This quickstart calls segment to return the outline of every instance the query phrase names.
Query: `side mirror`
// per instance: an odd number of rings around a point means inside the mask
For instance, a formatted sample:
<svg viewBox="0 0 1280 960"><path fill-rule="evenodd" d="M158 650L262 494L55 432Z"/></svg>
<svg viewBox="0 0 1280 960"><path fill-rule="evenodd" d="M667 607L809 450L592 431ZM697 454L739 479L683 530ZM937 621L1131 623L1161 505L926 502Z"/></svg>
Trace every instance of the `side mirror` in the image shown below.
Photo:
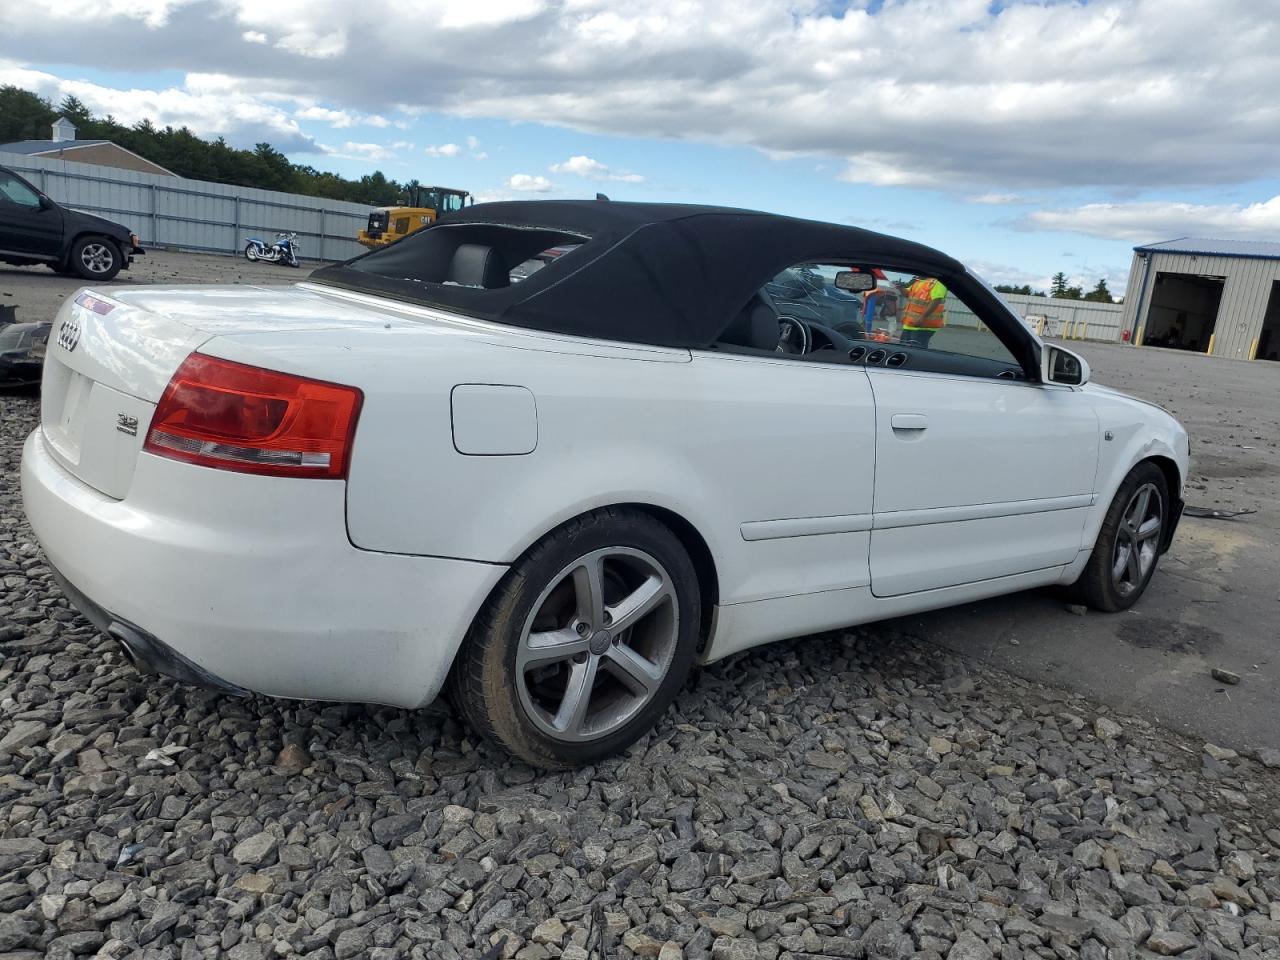
<svg viewBox="0 0 1280 960"><path fill-rule="evenodd" d="M1043 344L1041 356L1041 382L1068 385L1082 385L1088 382L1090 377L1090 369L1084 358L1069 350L1052 344Z"/></svg>
<svg viewBox="0 0 1280 960"><path fill-rule="evenodd" d="M42 210L48 210L53 208L54 204L52 200L43 194L39 194L39 208Z"/></svg>
<svg viewBox="0 0 1280 960"><path fill-rule="evenodd" d="M836 273L834 280L834 285L838 289L850 292L865 292L874 289L877 283L876 278L872 273L852 270L843 270Z"/></svg>

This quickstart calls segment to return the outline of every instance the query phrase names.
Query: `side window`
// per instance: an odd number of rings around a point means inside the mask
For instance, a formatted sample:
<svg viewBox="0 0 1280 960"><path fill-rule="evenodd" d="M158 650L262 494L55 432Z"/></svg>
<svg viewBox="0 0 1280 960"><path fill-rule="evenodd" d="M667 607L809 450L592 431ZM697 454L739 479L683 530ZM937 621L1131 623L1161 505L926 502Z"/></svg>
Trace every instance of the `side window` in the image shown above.
<svg viewBox="0 0 1280 960"><path fill-rule="evenodd" d="M834 281L837 275L848 268L837 264L806 262L793 265L779 272L757 292L722 333L717 346L727 351L778 354L815 362L850 363L849 349L853 341L862 337L862 295L839 288Z"/></svg>
<svg viewBox="0 0 1280 960"><path fill-rule="evenodd" d="M0 170L0 200L6 200L23 207L35 208L39 206L39 197L32 189L12 175Z"/></svg>
<svg viewBox="0 0 1280 960"><path fill-rule="evenodd" d="M850 363L969 376L1020 378L1023 371L1012 353L963 301L938 278L862 263L803 262L787 267L766 283L721 334L718 348L735 352L774 353L817 362Z"/></svg>
<svg viewBox="0 0 1280 960"><path fill-rule="evenodd" d="M867 338L910 345L939 354L939 366L944 356L994 361L999 364L1017 368L1017 360L995 334L983 324L975 313L937 278L891 270L875 270L878 277L877 288L864 295L876 304L867 311ZM988 371L982 364L972 367L972 374L983 375ZM954 372L971 372L960 366ZM993 375L1000 371L992 368Z"/></svg>

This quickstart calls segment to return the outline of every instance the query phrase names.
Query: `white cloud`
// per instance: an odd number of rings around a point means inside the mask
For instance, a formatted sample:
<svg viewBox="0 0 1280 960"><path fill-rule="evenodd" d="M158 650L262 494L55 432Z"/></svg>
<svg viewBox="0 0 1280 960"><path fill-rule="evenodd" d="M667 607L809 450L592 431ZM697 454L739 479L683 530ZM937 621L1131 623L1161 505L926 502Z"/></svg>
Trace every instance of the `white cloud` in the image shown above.
<svg viewBox="0 0 1280 960"><path fill-rule="evenodd" d="M339 56L347 50L347 35L344 31L307 30L303 29L288 32L275 43L277 49L311 59L330 60Z"/></svg>
<svg viewBox="0 0 1280 960"><path fill-rule="evenodd" d="M166 26L173 11L188 4L190 0L101 0L45 0L45 2L27 3L10 2L0 5L0 26L19 23L35 15L57 23L90 23L104 20L121 19L140 21L151 30Z"/></svg>
<svg viewBox="0 0 1280 960"><path fill-rule="evenodd" d="M364 125L383 129L391 125L383 116L325 107L309 97L257 93L249 81L219 73L187 73L181 87L121 90L86 81L67 80L0 59L0 84L12 84L35 91L56 102L66 95L76 95L94 114L111 115L128 126L148 119L157 126L186 126L202 137L224 136L235 146L250 146L265 139L284 152L321 150L303 130L298 121L322 122L337 130Z"/></svg>
<svg viewBox="0 0 1280 960"><path fill-rule="evenodd" d="M1018 204L1026 202L1022 196L1014 193L989 192L965 198L971 203L983 205L1007 205Z"/></svg>
<svg viewBox="0 0 1280 960"><path fill-rule="evenodd" d="M1192 235L1236 239L1275 239L1280 233L1280 195L1268 200L1249 204L1197 204L1167 201L1142 201L1123 203L1091 203L1067 209L1034 211L1018 221L1018 225L1028 229L1064 231L1102 238L1141 242L1152 242Z"/></svg>
<svg viewBox="0 0 1280 960"><path fill-rule="evenodd" d="M242 38L246 43L260 44L264 44L268 43L268 38L266 34L259 31L250 30L242 32Z"/></svg>
<svg viewBox="0 0 1280 960"><path fill-rule="evenodd" d="M299 119L316 121L326 123L337 129L343 129L353 126L357 121L357 117L347 111L330 109L314 105L294 111Z"/></svg>
<svg viewBox="0 0 1280 960"><path fill-rule="evenodd" d="M520 192L535 192L540 193L547 192L552 189L552 183L544 176L518 173L511 176L504 185L510 189Z"/></svg>
<svg viewBox="0 0 1280 960"><path fill-rule="evenodd" d="M462 152L461 147L457 144L452 142L439 145L428 146L425 151L428 156L440 158L449 158L456 157Z"/></svg>
<svg viewBox="0 0 1280 960"><path fill-rule="evenodd" d="M1023 269L1023 268L989 260L975 259L966 262L965 266L992 285L1011 285L1016 286L1029 285L1034 289L1045 291L1049 289L1051 277Z"/></svg>
<svg viewBox="0 0 1280 960"><path fill-rule="evenodd" d="M1002 263L979 259L966 261L966 267L993 285L1031 286L1035 290L1048 293L1052 285L1052 273L1037 273ZM1128 265L1100 268L1067 264L1063 271L1067 276L1068 285L1080 286L1086 292L1094 288L1099 279L1105 279L1114 298L1123 295L1128 275ZM1018 313L1035 312L1033 307L1026 310L1018 307Z"/></svg>
<svg viewBox="0 0 1280 960"><path fill-rule="evenodd" d="M643 183L645 179L642 175L621 171L614 171L607 165L585 155L576 155L561 163L553 164L549 169L554 173L564 173L599 181L614 181L632 183Z"/></svg>
<svg viewBox="0 0 1280 960"><path fill-rule="evenodd" d="M386 145L375 143L346 141L340 149L329 151L331 155L346 158L378 163L391 159L394 155L393 150Z"/></svg>
<svg viewBox="0 0 1280 960"><path fill-rule="evenodd" d="M242 81L222 74L206 73L188 73L184 87L170 87L158 90L140 89L120 90L85 81L61 79L51 74L21 67L9 61L0 60L0 84L12 84L34 91L57 101L68 94L78 97L93 113L111 116L129 126L148 119L158 126L186 126L199 135L208 137L225 136L235 145L248 146L265 139L284 151L314 147L314 142L305 135L292 113L278 105L244 90Z"/></svg>
<svg viewBox="0 0 1280 960"><path fill-rule="evenodd" d="M835 4L822 0L501 0L467 4L434 0L29 0L0 4L0 51L33 63L65 63L70 51L92 51L94 68L200 71L240 77L239 99L267 108L271 96L309 97L334 109L375 116L405 108L564 127L614 136L684 139L739 145L827 162L857 183L945 188L970 197L1068 185L1143 189L1257 181L1280 174L1280 131L1273 99L1280 82L1273 3L1253 0L1100 0L1092 3L1027 0L900 0L883 4ZM119 116L134 91L117 91L112 106ZM271 56L245 34L270 38Z"/></svg>

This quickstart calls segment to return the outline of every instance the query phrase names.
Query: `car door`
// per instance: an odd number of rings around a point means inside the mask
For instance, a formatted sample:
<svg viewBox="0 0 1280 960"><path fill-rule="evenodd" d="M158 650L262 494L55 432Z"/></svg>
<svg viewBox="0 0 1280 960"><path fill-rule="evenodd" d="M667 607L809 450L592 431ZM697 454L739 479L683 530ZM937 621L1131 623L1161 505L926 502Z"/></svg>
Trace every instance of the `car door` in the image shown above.
<svg viewBox="0 0 1280 960"><path fill-rule="evenodd" d="M63 228L62 211L54 205L43 203L38 192L21 178L7 170L0 169L0 250L26 257L49 260L56 259L60 252Z"/></svg>
<svg viewBox="0 0 1280 960"><path fill-rule="evenodd" d="M694 373L705 401L698 409L698 449L714 444L715 456L696 455L723 494L716 506L726 536L744 545L719 567L721 605L842 592L847 606L869 585L868 555L874 472L874 402L866 372L822 333L823 325L796 318L793 303L770 296L762 289L720 336L714 350L694 353ZM832 273L838 268L805 263L803 269ZM856 301L846 308L856 318Z"/></svg>
<svg viewBox="0 0 1280 960"><path fill-rule="evenodd" d="M903 282L905 305L894 341L879 347L884 361L867 363L876 407L876 465L870 557L872 592L879 597L892 597L1042 570L1072 562L1082 547L1084 520L1094 497L1100 429L1092 406L1073 388L1024 380L1013 355L963 302L948 291L940 298L944 307L923 300L938 294L913 282Z"/></svg>

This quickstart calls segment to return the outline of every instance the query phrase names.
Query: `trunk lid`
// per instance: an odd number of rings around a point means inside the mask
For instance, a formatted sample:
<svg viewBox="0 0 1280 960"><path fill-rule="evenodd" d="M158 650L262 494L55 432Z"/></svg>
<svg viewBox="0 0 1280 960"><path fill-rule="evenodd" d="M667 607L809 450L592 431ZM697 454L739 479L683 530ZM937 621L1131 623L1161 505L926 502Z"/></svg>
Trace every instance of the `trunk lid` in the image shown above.
<svg viewBox="0 0 1280 960"><path fill-rule="evenodd" d="M189 354L213 337L233 334L331 329L408 323L353 303L325 296L314 288L290 286L262 287L243 285L86 290L64 304L54 321L43 368L41 427L55 458L81 481L115 499L125 498L155 407L174 372Z"/></svg>

